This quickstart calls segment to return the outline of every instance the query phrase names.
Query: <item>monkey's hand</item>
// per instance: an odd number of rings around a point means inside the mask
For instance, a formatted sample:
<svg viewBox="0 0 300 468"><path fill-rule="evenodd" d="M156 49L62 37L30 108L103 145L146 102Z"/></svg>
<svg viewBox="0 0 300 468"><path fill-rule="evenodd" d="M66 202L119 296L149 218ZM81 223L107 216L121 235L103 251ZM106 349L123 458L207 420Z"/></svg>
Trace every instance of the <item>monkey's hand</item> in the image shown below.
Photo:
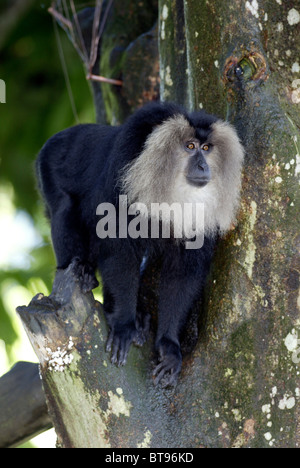
<svg viewBox="0 0 300 468"><path fill-rule="evenodd" d="M99 284L96 278L94 270L92 266L87 263L82 262L79 258L75 257L72 262L72 268L75 275L79 281L82 293L86 293L89 292L96 288Z"/></svg>
<svg viewBox="0 0 300 468"><path fill-rule="evenodd" d="M110 330L106 346L106 351L111 353L111 362L120 366L126 364L127 358L131 343L137 341L139 333L136 327L134 321L122 324L116 323L110 326Z"/></svg>
<svg viewBox="0 0 300 468"><path fill-rule="evenodd" d="M180 350L180 346L176 344L169 339L164 337L165 338L161 338L157 344L157 348L159 355L159 364L155 368L153 372L154 380L154 384L157 385L161 382L163 388L176 385L178 377L180 373L182 365L182 355Z"/></svg>

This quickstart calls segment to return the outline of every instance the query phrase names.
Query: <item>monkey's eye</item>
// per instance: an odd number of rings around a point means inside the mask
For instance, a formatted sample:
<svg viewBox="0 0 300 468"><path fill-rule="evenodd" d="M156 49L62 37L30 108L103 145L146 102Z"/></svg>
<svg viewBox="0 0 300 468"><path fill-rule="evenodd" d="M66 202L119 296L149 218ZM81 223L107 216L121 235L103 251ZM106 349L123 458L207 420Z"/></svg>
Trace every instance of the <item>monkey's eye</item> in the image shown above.
<svg viewBox="0 0 300 468"><path fill-rule="evenodd" d="M193 143L191 142L187 144L186 147L190 150L194 150L196 147L197 146Z"/></svg>
<svg viewBox="0 0 300 468"><path fill-rule="evenodd" d="M209 151L210 149L210 145L206 144L205 144L200 148L205 151Z"/></svg>

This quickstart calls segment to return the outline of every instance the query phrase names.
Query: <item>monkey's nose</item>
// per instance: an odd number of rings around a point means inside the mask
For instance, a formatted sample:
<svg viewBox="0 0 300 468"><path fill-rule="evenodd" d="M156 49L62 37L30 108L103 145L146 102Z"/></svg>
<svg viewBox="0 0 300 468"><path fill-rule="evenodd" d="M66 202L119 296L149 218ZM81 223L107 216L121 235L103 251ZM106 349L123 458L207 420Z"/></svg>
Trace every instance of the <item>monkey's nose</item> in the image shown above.
<svg viewBox="0 0 300 468"><path fill-rule="evenodd" d="M205 172L206 170L207 172L209 168L207 164L205 163L199 163L198 166L199 169Z"/></svg>

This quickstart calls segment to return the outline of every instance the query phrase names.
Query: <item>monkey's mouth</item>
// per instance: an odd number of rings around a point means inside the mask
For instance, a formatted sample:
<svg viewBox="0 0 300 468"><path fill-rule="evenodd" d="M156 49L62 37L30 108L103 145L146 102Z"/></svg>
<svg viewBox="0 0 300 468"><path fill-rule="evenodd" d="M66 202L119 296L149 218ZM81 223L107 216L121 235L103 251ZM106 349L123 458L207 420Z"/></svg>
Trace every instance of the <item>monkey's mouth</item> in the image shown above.
<svg viewBox="0 0 300 468"><path fill-rule="evenodd" d="M203 178L191 177L187 177L188 182L192 185L198 187L203 187L208 184L211 179L209 178Z"/></svg>

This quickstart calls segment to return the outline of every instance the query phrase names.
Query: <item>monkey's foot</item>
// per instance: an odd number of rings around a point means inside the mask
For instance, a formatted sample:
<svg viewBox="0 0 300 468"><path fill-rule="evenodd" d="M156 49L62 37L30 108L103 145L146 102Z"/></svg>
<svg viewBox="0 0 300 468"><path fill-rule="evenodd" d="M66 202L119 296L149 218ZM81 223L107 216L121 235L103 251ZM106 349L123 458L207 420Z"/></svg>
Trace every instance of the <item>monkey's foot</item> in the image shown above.
<svg viewBox="0 0 300 468"><path fill-rule="evenodd" d="M120 325L120 324L111 327L108 338L106 346L106 351L111 353L111 362L120 366L126 364L127 358L131 343L136 342L138 334L138 332L134 323L135 322L128 322L130 323Z"/></svg>
<svg viewBox="0 0 300 468"><path fill-rule="evenodd" d="M89 292L98 287L99 283L96 278L94 270L92 266L87 263L82 262L79 258L74 258L72 262L72 266L74 273L74 275L78 278L82 292L85 293Z"/></svg>
<svg viewBox="0 0 300 468"><path fill-rule="evenodd" d="M170 386L175 386L182 367L182 357L180 347L176 344L170 340L166 338L162 338L158 344L157 347L159 354L159 364L155 368L153 372L154 380L155 385L161 384L163 388Z"/></svg>

